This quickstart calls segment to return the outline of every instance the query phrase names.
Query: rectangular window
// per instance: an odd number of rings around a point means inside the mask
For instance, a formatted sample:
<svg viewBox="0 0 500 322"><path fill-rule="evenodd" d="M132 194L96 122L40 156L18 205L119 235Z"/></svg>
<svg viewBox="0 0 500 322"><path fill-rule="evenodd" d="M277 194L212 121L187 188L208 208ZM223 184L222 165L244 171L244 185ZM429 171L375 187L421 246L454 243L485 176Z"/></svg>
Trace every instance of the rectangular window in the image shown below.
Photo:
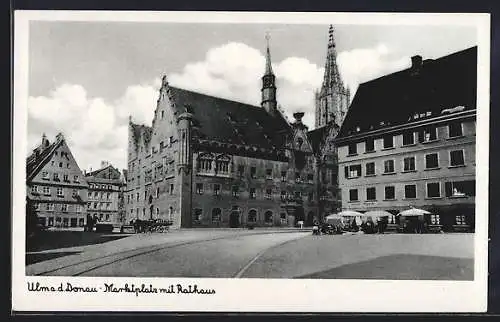
<svg viewBox="0 0 500 322"><path fill-rule="evenodd" d="M220 194L220 188L221 190L220 184L214 184L213 189L214 189L213 192L214 196L219 196Z"/></svg>
<svg viewBox="0 0 500 322"><path fill-rule="evenodd" d="M49 217L48 220L48 225L49 227L53 227L54 225L54 217Z"/></svg>
<svg viewBox="0 0 500 322"><path fill-rule="evenodd" d="M313 174L307 174L307 179L309 183L312 183L313 181Z"/></svg>
<svg viewBox="0 0 500 322"><path fill-rule="evenodd" d="M440 216L435 214L431 214L430 217L431 221L431 225L440 225Z"/></svg>
<svg viewBox="0 0 500 322"><path fill-rule="evenodd" d="M64 174L63 177L63 181L68 182L69 182L69 176L66 174Z"/></svg>
<svg viewBox="0 0 500 322"><path fill-rule="evenodd" d="M50 203L47 203L46 206L46 210L49 211L53 211L54 209L54 204Z"/></svg>
<svg viewBox="0 0 500 322"><path fill-rule="evenodd" d="M239 187L237 186L232 186L232 195L234 198L238 198L239 196Z"/></svg>
<svg viewBox="0 0 500 322"><path fill-rule="evenodd" d="M39 193L38 192L38 186L35 185L31 187L31 192L35 194Z"/></svg>
<svg viewBox="0 0 500 322"><path fill-rule="evenodd" d="M281 180L282 182L286 182L287 178L287 172L285 171L281 171Z"/></svg>
<svg viewBox="0 0 500 322"><path fill-rule="evenodd" d="M369 176L375 175L375 164L374 162L370 162L366 164L366 174L364 175Z"/></svg>
<svg viewBox="0 0 500 322"><path fill-rule="evenodd" d="M468 224L466 222L466 217L463 215L458 215L456 216L455 217L455 221L456 225L464 225Z"/></svg>
<svg viewBox="0 0 500 322"><path fill-rule="evenodd" d="M266 191L265 195L266 199L270 200L271 198L272 200L272 190L271 188L267 188Z"/></svg>
<svg viewBox="0 0 500 322"><path fill-rule="evenodd" d="M361 170L361 165L359 164L355 165L352 165L348 167L348 178L354 178L359 177L362 175Z"/></svg>
<svg viewBox="0 0 500 322"><path fill-rule="evenodd" d="M238 165L238 173L241 177L244 173L245 167L243 166L245 165Z"/></svg>
<svg viewBox="0 0 500 322"><path fill-rule="evenodd" d="M59 176L59 174L58 173L54 173L53 176L53 180L56 181L60 181Z"/></svg>
<svg viewBox="0 0 500 322"><path fill-rule="evenodd" d="M395 198L395 187L393 186L386 186L385 189L385 200L394 200Z"/></svg>
<svg viewBox="0 0 500 322"><path fill-rule="evenodd" d="M370 187L366 189L366 192L367 200L371 201L376 200L376 188L374 187Z"/></svg>
<svg viewBox="0 0 500 322"><path fill-rule="evenodd" d="M299 172L296 172L295 175L295 181L296 183L300 183L301 181L301 177Z"/></svg>
<svg viewBox="0 0 500 322"><path fill-rule="evenodd" d="M62 197L64 195L63 192L63 188L59 187L57 189L57 195L58 197Z"/></svg>
<svg viewBox="0 0 500 322"><path fill-rule="evenodd" d="M79 182L79 177L80 176L76 175L75 174L74 179L73 181L77 183Z"/></svg>
<svg viewBox="0 0 500 322"><path fill-rule="evenodd" d="M287 197L287 192L285 191L281 191L281 199L282 201L286 201Z"/></svg>
<svg viewBox="0 0 500 322"><path fill-rule="evenodd" d="M272 169L266 169L266 179L272 179Z"/></svg>
<svg viewBox="0 0 500 322"><path fill-rule="evenodd" d="M383 137L383 145L384 149L394 148L394 137L391 135L387 135Z"/></svg>
<svg viewBox="0 0 500 322"><path fill-rule="evenodd" d="M415 144L415 136L413 131L403 132L403 146L406 146Z"/></svg>
<svg viewBox="0 0 500 322"><path fill-rule="evenodd" d="M394 165L394 160L387 160L385 161L384 162L384 173L393 173L395 172Z"/></svg>
<svg viewBox="0 0 500 322"><path fill-rule="evenodd" d="M49 173L45 171L43 171L42 174L42 179L48 180L49 178Z"/></svg>
<svg viewBox="0 0 500 322"><path fill-rule="evenodd" d="M203 183L197 183L196 186L196 193L200 195L204 194L203 193Z"/></svg>
<svg viewBox="0 0 500 322"><path fill-rule="evenodd" d="M430 198L438 198L441 196L440 193L440 183L438 182L436 183L427 183L427 197Z"/></svg>
<svg viewBox="0 0 500 322"><path fill-rule="evenodd" d="M250 199L256 199L256 189L254 188L250 188Z"/></svg>
<svg viewBox="0 0 500 322"><path fill-rule="evenodd" d="M446 197L457 197L455 198L466 197L474 196L476 195L475 190L475 180L467 180L467 181L445 182L445 193Z"/></svg>
<svg viewBox="0 0 500 322"><path fill-rule="evenodd" d="M72 191L72 195L73 197L77 197L78 195L78 190L77 189L73 189Z"/></svg>
<svg viewBox="0 0 500 322"><path fill-rule="evenodd" d="M256 167L251 167L250 170L250 174L251 178L255 178L256 176Z"/></svg>
<svg viewBox="0 0 500 322"><path fill-rule="evenodd" d="M357 153L357 143L352 143L348 145L348 155L356 155Z"/></svg>
<svg viewBox="0 0 500 322"><path fill-rule="evenodd" d="M365 142L365 152L371 152L375 151L374 140L372 137L371 139L367 139Z"/></svg>
<svg viewBox="0 0 500 322"><path fill-rule="evenodd" d="M428 127L420 131L419 141L422 143L430 142L436 140L437 140L437 128L435 127Z"/></svg>
<svg viewBox="0 0 500 322"><path fill-rule="evenodd" d="M51 194L50 187L44 186L43 189L43 194L45 195L49 195Z"/></svg>
<svg viewBox="0 0 500 322"><path fill-rule="evenodd" d="M174 193L174 184L170 184L170 195L173 195Z"/></svg>
<svg viewBox="0 0 500 322"><path fill-rule="evenodd" d="M295 200L302 200L302 193L299 191L295 191L294 196L295 194Z"/></svg>
<svg viewBox="0 0 500 322"><path fill-rule="evenodd" d="M448 125L448 128L449 138L459 137L463 136L462 122L453 122Z"/></svg>
<svg viewBox="0 0 500 322"><path fill-rule="evenodd" d="M62 204L61 207L61 211L63 212L67 212L68 210L68 205L66 204Z"/></svg>
<svg viewBox="0 0 500 322"><path fill-rule="evenodd" d="M465 164L464 159L464 154L463 150L453 150L455 151L450 151L450 166L462 166Z"/></svg>
<svg viewBox="0 0 500 322"><path fill-rule="evenodd" d="M416 170L415 161L415 157L407 157L403 159L403 171L407 172L411 171L415 171Z"/></svg>
<svg viewBox="0 0 500 322"><path fill-rule="evenodd" d="M416 197L416 185L405 185L405 199L415 199Z"/></svg>
<svg viewBox="0 0 500 322"><path fill-rule="evenodd" d="M358 190L356 189L350 189L349 192L349 200L352 201L358 201Z"/></svg>
<svg viewBox="0 0 500 322"><path fill-rule="evenodd" d="M425 161L426 169L432 169L437 168L439 167L438 154L439 153L434 153L430 154L427 154L425 157Z"/></svg>

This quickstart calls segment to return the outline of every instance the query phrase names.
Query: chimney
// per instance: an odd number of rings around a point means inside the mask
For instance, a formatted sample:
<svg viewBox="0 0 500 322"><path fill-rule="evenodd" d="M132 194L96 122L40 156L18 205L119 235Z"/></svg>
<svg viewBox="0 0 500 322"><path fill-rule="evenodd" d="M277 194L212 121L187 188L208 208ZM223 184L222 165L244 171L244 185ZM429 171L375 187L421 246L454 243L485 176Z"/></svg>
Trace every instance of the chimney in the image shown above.
<svg viewBox="0 0 500 322"><path fill-rule="evenodd" d="M422 57L420 55L416 55L411 57L411 61L412 65L411 64L411 69L414 73L418 73L422 67L423 63Z"/></svg>

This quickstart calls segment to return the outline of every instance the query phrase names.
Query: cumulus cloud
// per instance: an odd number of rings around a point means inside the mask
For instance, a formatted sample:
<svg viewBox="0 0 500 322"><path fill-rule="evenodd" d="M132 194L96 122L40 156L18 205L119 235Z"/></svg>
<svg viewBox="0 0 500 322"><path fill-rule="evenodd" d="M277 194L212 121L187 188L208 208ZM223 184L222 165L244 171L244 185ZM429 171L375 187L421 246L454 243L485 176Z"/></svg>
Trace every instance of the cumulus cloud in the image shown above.
<svg viewBox="0 0 500 322"><path fill-rule="evenodd" d="M245 44L232 42L209 50L206 55L204 60L187 64L181 72L172 74L168 76L170 83L175 86L243 102L255 105L260 105L261 78L264 72L265 64L265 56L260 51ZM314 92L321 84L323 69L306 59L298 57L289 57L284 60L273 64L273 70L277 78L277 99L288 117L295 112L300 110L306 113L305 121L315 119L309 114L314 113ZM314 121L309 121L308 125L312 126Z"/></svg>
<svg viewBox="0 0 500 322"><path fill-rule="evenodd" d="M42 131L52 140L59 131L65 135L79 164L82 169L99 168L101 160L108 160L121 169L126 167L127 129L129 115L138 123L151 124L161 81L159 77L147 83L130 85L119 98L110 101L97 97L93 97L79 84L64 84L56 88L46 96L29 97L28 106L28 143L31 148L40 143ZM260 51L241 43L230 43L210 49L203 60L186 64L181 72L167 75L171 85L187 89L260 106L261 77L264 71L265 57ZM273 63L273 69L277 79L277 94L278 102L288 119L292 120L292 113L299 111L305 112L304 122L311 130L314 125L314 92L320 88L325 69L303 57L289 57L281 61ZM382 44L373 48L356 49L340 52L338 58L339 69L344 81L350 88L353 97L358 84L394 71L409 67L409 57L398 57L386 46Z"/></svg>
<svg viewBox="0 0 500 322"><path fill-rule="evenodd" d="M29 97L28 102L28 141L29 147L33 148L40 143L42 133L46 133L49 140L53 140L56 134L60 132L64 134L77 161L82 169L99 168L101 160L107 160L120 169L126 167L126 157L128 126L128 116L132 115L134 122L150 124L154 111L157 94L157 88L158 80L154 80L151 84L144 84L129 86L121 97L111 102L107 102L102 97L90 98L83 86L72 84L64 84L58 87L47 96Z"/></svg>
<svg viewBox="0 0 500 322"><path fill-rule="evenodd" d="M359 84L387 74L409 67L410 61L410 57L396 57L391 49L384 44L380 44L372 48L360 48L347 51L343 51L338 54L337 60L341 76L350 89L353 96Z"/></svg>

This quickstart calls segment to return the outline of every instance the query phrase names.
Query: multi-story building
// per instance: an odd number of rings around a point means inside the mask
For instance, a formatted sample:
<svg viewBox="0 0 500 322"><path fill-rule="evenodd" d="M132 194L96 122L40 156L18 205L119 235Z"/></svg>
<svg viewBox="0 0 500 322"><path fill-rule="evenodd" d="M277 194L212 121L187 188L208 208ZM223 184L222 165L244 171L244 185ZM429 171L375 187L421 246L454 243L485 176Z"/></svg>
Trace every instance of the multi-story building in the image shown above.
<svg viewBox="0 0 500 322"><path fill-rule="evenodd" d="M476 92L477 46L433 60L424 60L419 56L412 57L412 66L407 69L361 84L354 98L335 143L338 147L339 169L339 182L342 198L342 208L359 211L385 210L395 214L411 207L420 208L432 212L426 219L429 225L442 226L443 230L474 230L475 214L475 172ZM395 216L391 216L388 223L394 223L399 219Z"/></svg>
<svg viewBox="0 0 500 322"><path fill-rule="evenodd" d="M27 196L34 204L40 222L43 226L69 228L82 227L86 224L87 184L78 165L73 156L62 134L60 132L56 137L56 141L51 144L44 134L40 145L36 147L28 158L26 167L27 173Z"/></svg>
<svg viewBox="0 0 500 322"><path fill-rule="evenodd" d="M87 213L93 217L97 218L99 223L109 223L118 226L125 223L123 204L123 196L125 185L122 175L119 170L114 167L106 161L102 161L100 169L84 174L89 187L88 190Z"/></svg>
<svg viewBox="0 0 500 322"><path fill-rule="evenodd" d="M333 123L340 128L348 110L350 102L350 91L348 87L344 86L337 63L337 58L336 47L333 34L333 27L330 24L328 46L326 60L324 78L321 89L315 93L315 127L319 128L327 125Z"/></svg>
<svg viewBox="0 0 500 322"><path fill-rule="evenodd" d="M295 122L290 125L277 107L275 76L272 69L269 45L266 54L266 63L261 92L262 98L261 106L254 106L173 87L163 78L152 126L134 124L130 119L129 130L127 181L125 203L127 220L159 218L173 221L173 227L238 227L248 225L294 225L300 220L311 223L320 215L318 211L317 168L316 155L306 127L302 122L303 113L294 113Z"/></svg>

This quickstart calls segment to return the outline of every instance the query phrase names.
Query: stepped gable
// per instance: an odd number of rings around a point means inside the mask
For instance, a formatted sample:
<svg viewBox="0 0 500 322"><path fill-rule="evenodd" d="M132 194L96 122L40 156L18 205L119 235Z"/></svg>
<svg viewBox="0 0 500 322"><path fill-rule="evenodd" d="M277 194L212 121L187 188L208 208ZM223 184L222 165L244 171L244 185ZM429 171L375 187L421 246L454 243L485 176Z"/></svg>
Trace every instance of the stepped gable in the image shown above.
<svg viewBox="0 0 500 322"><path fill-rule="evenodd" d="M189 112L193 114L193 138L204 140L219 141L217 142L280 150L284 147L286 137L290 132L290 127L288 123L280 114L272 115L267 112L264 108L230 100L207 95L169 86L169 93L175 103L178 115L184 111L178 110L183 107Z"/></svg>
<svg viewBox="0 0 500 322"><path fill-rule="evenodd" d="M429 116L434 117L440 115L443 110L460 106L464 106L465 110L476 109L477 77L477 46L475 46L434 60L430 59L424 60L419 56L412 57L412 67L360 84L340 131L338 138L349 136L355 134L374 130L384 127L404 124L411 120L414 114L430 112Z"/></svg>

